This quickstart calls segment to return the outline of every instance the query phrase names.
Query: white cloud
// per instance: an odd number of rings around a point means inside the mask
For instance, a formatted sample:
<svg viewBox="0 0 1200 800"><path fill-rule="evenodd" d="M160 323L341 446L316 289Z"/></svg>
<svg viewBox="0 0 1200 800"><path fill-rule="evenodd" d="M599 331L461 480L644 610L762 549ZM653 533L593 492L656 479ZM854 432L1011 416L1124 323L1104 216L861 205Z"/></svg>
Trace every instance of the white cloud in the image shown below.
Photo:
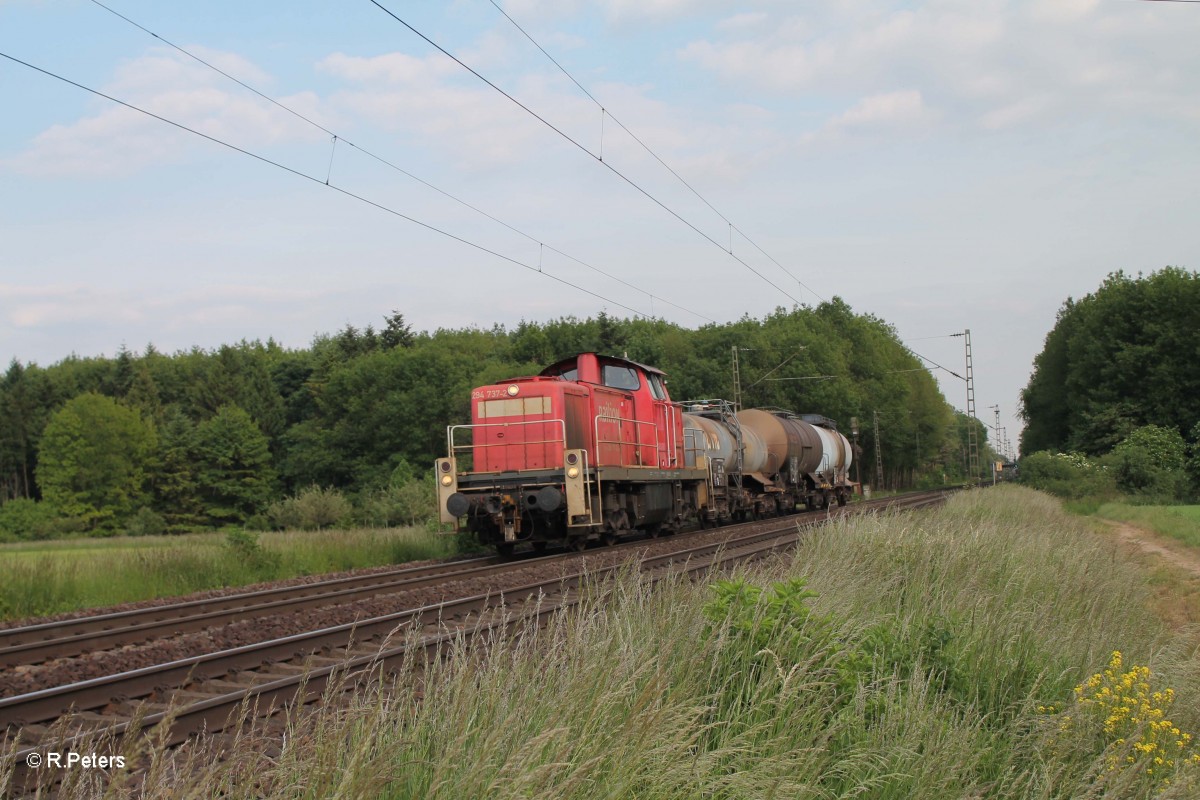
<svg viewBox="0 0 1200 800"><path fill-rule="evenodd" d="M1048 0L1030 3L983 0L974 3L930 2L918 6L890 7L880 3L832 4L777 16L755 29L719 23L708 36L691 41L676 54L684 62L696 64L731 85L754 91L786 91L826 97L858 97L916 88L928 104L937 105L946 124L987 129L1067 119L1103 118L1122 121L1132 115L1192 120L1197 105L1194 84L1187 76L1200 72L1200 50L1192 46L1200 29L1200 17L1171 14L1169 9L1147 9L1136 3L1103 7L1095 0Z"/></svg>
<svg viewBox="0 0 1200 800"><path fill-rule="evenodd" d="M571 154L575 148L499 93L464 74L456 64L447 69L444 58L414 58L400 52L364 58L339 53L323 59L318 68L351 84L330 99L338 109L440 152L464 170L487 170L519 164L543 162L549 152ZM749 105L740 105L714 123L690 118L654 98L654 87L611 82L590 84L587 89L609 108L619 109L617 118L673 167L690 173L693 168L733 177L771 152L764 142L774 135L761 125L770 115ZM502 88L531 110L597 156L603 147L604 159L619 168L649 155L609 118L602 128L601 110L556 69L528 72Z"/></svg>
<svg viewBox="0 0 1200 800"><path fill-rule="evenodd" d="M1035 95L1022 98L1010 104L986 112L980 119L981 126L986 129L997 129L1008 128L1034 118L1045 111L1051 105L1048 97L1044 95Z"/></svg>
<svg viewBox="0 0 1200 800"><path fill-rule="evenodd" d="M326 137L317 129L181 54L160 49L121 65L102 92L159 116L245 149L288 141L317 141ZM73 123L54 125L36 136L26 150L0 164L25 174L103 176L134 171L149 165L181 161L189 157L189 145L200 140L182 130L133 109L97 99L97 111ZM269 77L244 59L232 54L201 50L200 56L252 85L269 85ZM280 98L278 102L320 122L319 100L311 91Z"/></svg>
<svg viewBox="0 0 1200 800"><path fill-rule="evenodd" d="M606 0L603 5L609 17L615 20L638 19L671 18L681 15L704 4L695 0Z"/></svg>
<svg viewBox="0 0 1200 800"><path fill-rule="evenodd" d="M911 125L920 121L926 117L926 111L920 91L906 90L863 98L859 103L833 120L831 124L836 127L847 128L857 128L904 125Z"/></svg>
<svg viewBox="0 0 1200 800"><path fill-rule="evenodd" d="M582 10L598 10L608 22L619 25L628 23L673 21L693 13L707 11L726 11L729 3L718 0L602 0L585 3L578 0L509 0L502 5L519 22L530 19L555 19L577 14Z"/></svg>
<svg viewBox="0 0 1200 800"><path fill-rule="evenodd" d="M1031 4L1031 14L1035 19L1059 22L1075 22L1095 11L1099 4L1099 0L1035 0Z"/></svg>
<svg viewBox="0 0 1200 800"><path fill-rule="evenodd" d="M0 284L0 319L17 330L54 329L60 326L82 323L139 323L152 320L161 325L168 319L167 327L183 327L230 319L230 313L251 314L266 307L287 305L320 298L322 293L316 290L247 285L220 284L168 292L147 292L141 287L109 288L87 284L53 284L20 286Z"/></svg>
<svg viewBox="0 0 1200 800"><path fill-rule="evenodd" d="M734 15L718 22L716 28L721 31L736 30L759 27L768 20L768 15L764 12L747 12Z"/></svg>
<svg viewBox="0 0 1200 800"><path fill-rule="evenodd" d="M442 79L459 71L461 67L443 56L420 58L397 52L371 57L350 56L339 52L330 55L318 62L317 69L352 82L380 81L391 84L415 84Z"/></svg>
<svg viewBox="0 0 1200 800"><path fill-rule="evenodd" d="M830 117L819 127L799 138L799 144L806 146L835 143L855 139L877 140L879 136L893 138L899 135L914 135L926 132L935 124L939 117L938 113L927 107L920 91L910 89L863 97L846 110Z"/></svg>

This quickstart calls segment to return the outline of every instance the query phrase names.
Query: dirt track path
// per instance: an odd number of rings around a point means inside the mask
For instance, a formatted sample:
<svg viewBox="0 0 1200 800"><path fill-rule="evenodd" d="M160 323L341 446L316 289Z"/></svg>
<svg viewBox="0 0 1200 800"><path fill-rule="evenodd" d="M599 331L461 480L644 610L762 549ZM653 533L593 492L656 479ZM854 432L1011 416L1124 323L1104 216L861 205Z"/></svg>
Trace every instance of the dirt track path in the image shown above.
<svg viewBox="0 0 1200 800"><path fill-rule="evenodd" d="M1122 522L1100 520L1116 539L1119 547L1145 563L1152 569L1150 583L1156 599L1154 604L1158 613L1175 629L1200 625L1200 552L1168 537Z"/></svg>
<svg viewBox="0 0 1200 800"><path fill-rule="evenodd" d="M1167 537L1126 523L1102 520L1109 526L1120 541L1142 552L1159 556L1172 565L1200 579L1200 554L1194 548L1190 548Z"/></svg>

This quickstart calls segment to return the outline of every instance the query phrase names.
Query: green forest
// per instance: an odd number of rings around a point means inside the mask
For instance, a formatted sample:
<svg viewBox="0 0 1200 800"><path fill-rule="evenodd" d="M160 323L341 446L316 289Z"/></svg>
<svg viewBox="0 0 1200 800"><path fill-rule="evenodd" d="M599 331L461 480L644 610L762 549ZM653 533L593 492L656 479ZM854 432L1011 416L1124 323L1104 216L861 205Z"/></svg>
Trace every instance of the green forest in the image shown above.
<svg viewBox="0 0 1200 800"><path fill-rule="evenodd" d="M1111 274L1096 291L1079 300L1067 299L1038 356L1028 386L1022 391L1022 414L1027 424L1020 439L1022 480L1068 497L1125 495L1148 502L1182 501L1200 496L1200 274L1177 268L1168 268L1134 278L1122 272Z"/></svg>
<svg viewBox="0 0 1200 800"><path fill-rule="evenodd" d="M0 539L171 532L226 527L318 527L339 524L382 526L423 523L433 512L427 477L432 460L445 452L445 426L466 421L471 387L538 372L543 366L585 350L624 356L665 370L673 399L732 397L732 348L738 348L743 405L777 407L832 417L849 436L852 416L861 424L861 480L875 484L874 419L878 419L885 489L940 484L963 479L968 420L945 401L932 377L882 319L858 313L837 298L830 302L691 330L660 320L614 318L607 315L521 323L511 330L474 328L416 333L395 310L373 325L317 336L308 348L288 349L269 339L166 354L148 344L142 352L123 349L114 357L71 357L45 367L13 360L0 381ZM985 426L973 420L979 443L986 440Z"/></svg>

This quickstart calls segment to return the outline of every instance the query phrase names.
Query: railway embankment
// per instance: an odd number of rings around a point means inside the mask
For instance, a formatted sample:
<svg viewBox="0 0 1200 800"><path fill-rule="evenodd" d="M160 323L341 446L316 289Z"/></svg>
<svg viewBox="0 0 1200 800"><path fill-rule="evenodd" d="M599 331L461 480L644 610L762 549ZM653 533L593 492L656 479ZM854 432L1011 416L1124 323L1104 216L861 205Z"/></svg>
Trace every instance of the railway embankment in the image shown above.
<svg viewBox="0 0 1200 800"><path fill-rule="evenodd" d="M407 657L424 665L419 680L375 682L330 709L286 717L235 739L208 738L149 759L140 779L113 775L148 797L231 785L256 796L286 796L299 790L397 796L735 796L839 794L866 788L879 797L1081 795L1098 787L1110 796L1169 796L1197 777L1190 748L1148 738L1135 726L1118 737L1094 714L1090 684L1104 684L1106 671L1143 676L1160 698L1171 688L1174 701L1158 711L1183 733L1199 729L1200 670L1188 640L1154 615L1151 579L1141 566L1045 497L1013 486L955 497L940 511L833 520L789 550L766 549L750 563L694 582L679 578L681 564L654 574L625 569L607 592L579 591L563 615L547 593L537 602L549 612L537 623L501 625L468 649L466 633L453 635L441 659ZM90 776L68 775L58 790L66 796L89 796ZM630 547L665 546L667 539Z"/></svg>

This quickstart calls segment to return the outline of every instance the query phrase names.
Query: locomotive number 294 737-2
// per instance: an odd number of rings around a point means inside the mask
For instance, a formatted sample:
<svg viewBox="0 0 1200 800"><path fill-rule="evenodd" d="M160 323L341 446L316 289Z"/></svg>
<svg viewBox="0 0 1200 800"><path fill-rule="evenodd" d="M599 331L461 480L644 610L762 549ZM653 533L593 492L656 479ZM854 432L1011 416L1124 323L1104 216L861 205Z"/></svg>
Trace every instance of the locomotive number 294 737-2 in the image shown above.
<svg viewBox="0 0 1200 800"><path fill-rule="evenodd" d="M507 396L506 390L502 388L490 388L486 389L474 389L471 396L473 400L498 398Z"/></svg>

